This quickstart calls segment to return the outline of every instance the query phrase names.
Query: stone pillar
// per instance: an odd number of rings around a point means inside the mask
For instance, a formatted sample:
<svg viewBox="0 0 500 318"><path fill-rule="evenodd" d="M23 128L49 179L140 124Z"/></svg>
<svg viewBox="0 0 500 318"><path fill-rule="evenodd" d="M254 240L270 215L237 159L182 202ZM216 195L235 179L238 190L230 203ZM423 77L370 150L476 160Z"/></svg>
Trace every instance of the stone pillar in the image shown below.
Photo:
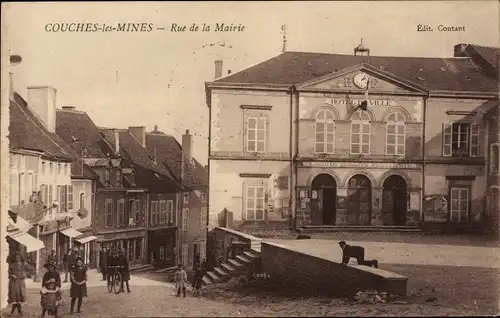
<svg viewBox="0 0 500 318"><path fill-rule="evenodd" d="M343 225L347 224L347 188L337 188L336 217L336 225Z"/></svg>
<svg viewBox="0 0 500 318"><path fill-rule="evenodd" d="M377 226L379 225L383 225L382 212L382 197L383 189L381 188L373 188L372 191L372 214L371 225Z"/></svg>

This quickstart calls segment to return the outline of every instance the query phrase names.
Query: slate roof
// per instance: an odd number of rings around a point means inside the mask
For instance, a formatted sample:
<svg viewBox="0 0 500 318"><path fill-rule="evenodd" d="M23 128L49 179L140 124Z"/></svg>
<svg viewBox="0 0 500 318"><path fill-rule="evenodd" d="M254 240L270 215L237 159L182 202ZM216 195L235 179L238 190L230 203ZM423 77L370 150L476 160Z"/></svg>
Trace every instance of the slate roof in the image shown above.
<svg viewBox="0 0 500 318"><path fill-rule="evenodd" d="M26 149L39 151L44 153L44 155L55 160L67 161L72 161L76 159L62 139L55 133L49 132L38 118L33 113L28 107L26 101L18 94L14 92L14 99L10 101L10 119L9 134L10 148Z"/></svg>
<svg viewBox="0 0 500 318"><path fill-rule="evenodd" d="M165 185L171 186L170 190L178 190L178 185L172 173L163 165L159 163L155 163L154 156L148 152L148 149L143 147L135 137L130 134L128 130L120 129L119 134L120 155L132 161L135 167L135 183L140 187L148 188L151 191L160 191L161 189L165 189ZM110 144L115 144L115 136L114 129L104 128L99 129L103 135Z"/></svg>
<svg viewBox="0 0 500 318"><path fill-rule="evenodd" d="M181 167L183 154L182 147L179 143L173 136L156 131L146 133L146 144L149 153L154 155L156 149L156 157L158 161L162 161L164 165L168 168L179 182L181 181L182 173ZM185 171L186 173L183 185L188 188L193 189L200 189L205 188L208 184L208 173L204 167L195 159L193 158L192 164L185 160Z"/></svg>
<svg viewBox="0 0 500 318"><path fill-rule="evenodd" d="M459 44L455 46L455 56L461 56L470 57L473 62L481 68L486 74L498 79L499 72L500 66L500 48L494 47L483 46L472 44Z"/></svg>
<svg viewBox="0 0 500 318"><path fill-rule="evenodd" d="M424 87L429 90L440 91L459 91L498 92L498 82L482 74L471 62L470 58L433 58L411 57L361 56L335 54L300 52L285 52L277 56L246 69L214 81L214 83L229 83L252 84L279 85L289 86L297 84L357 65L365 63Z"/></svg>
<svg viewBox="0 0 500 318"><path fill-rule="evenodd" d="M112 145L108 144L101 134L99 129L88 115L86 112L73 110L62 110L58 109L56 117L56 133L60 136L71 146L74 151L81 154L84 149L85 157L94 158L105 158L108 154L113 152Z"/></svg>

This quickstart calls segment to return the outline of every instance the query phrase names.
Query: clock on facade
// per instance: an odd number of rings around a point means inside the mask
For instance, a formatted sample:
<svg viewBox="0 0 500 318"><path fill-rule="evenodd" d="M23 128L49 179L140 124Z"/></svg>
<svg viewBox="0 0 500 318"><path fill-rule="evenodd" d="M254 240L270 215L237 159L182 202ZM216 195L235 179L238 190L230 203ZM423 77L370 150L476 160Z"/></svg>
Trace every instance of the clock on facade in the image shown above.
<svg viewBox="0 0 500 318"><path fill-rule="evenodd" d="M354 85L359 88L361 89L365 89L367 86L369 78L368 74L364 73L359 73L355 75L354 74L353 81Z"/></svg>

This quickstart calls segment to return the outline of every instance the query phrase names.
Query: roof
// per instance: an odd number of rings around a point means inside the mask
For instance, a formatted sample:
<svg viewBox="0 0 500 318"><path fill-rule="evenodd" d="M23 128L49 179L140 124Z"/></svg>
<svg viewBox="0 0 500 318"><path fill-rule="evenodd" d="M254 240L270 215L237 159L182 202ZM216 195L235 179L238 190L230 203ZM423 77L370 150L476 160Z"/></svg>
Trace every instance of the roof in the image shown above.
<svg viewBox="0 0 500 318"><path fill-rule="evenodd" d="M148 149L143 147L136 138L131 135L128 130L120 129L119 131L119 138L120 154L122 157L130 159L134 164L135 179L136 183L139 187L147 187L151 191L154 189L162 188L161 184L165 185L166 184L177 187L174 176L172 174L165 166L156 162L153 154L148 153ZM115 129L101 128L101 131L103 135L110 144L115 144Z"/></svg>
<svg viewBox="0 0 500 318"><path fill-rule="evenodd" d="M55 133L50 133L41 122L28 107L26 101L18 94L14 92L14 99L10 101L10 108L9 143L10 148L28 149L43 152L44 156L50 157L55 160L67 161L71 161L75 159L74 155L68 149L68 145Z"/></svg>
<svg viewBox="0 0 500 318"><path fill-rule="evenodd" d="M94 123L87 113L82 111L70 110L63 109L63 110L58 109L56 117L56 133L69 144L74 151L80 154L84 153L84 157L95 158L105 158L109 153L113 152L112 146L108 144L101 134L99 128Z"/></svg>
<svg viewBox="0 0 500 318"><path fill-rule="evenodd" d="M214 81L216 83L262 84L271 85L294 85L357 65L365 63L424 87L429 90L442 91L459 91L498 92L498 82L482 74L474 65L469 58L433 58L411 57L361 56L321 53L297 52L285 52L277 56L246 69Z"/></svg>
<svg viewBox="0 0 500 318"><path fill-rule="evenodd" d="M146 145L150 154L156 153L157 160L161 160L165 166L169 169L178 181L180 182L182 178L182 168L181 170L183 152L182 147L176 139L173 136L157 131L146 133ZM208 173L204 167L195 159L193 158L192 163L185 159L185 170L186 174L182 184L188 188L194 189L205 188L208 184Z"/></svg>
<svg viewBox="0 0 500 318"><path fill-rule="evenodd" d="M473 62L481 68L487 74L497 79L498 79L498 72L500 68L500 48L495 47L483 46L472 44L459 44L455 46L455 56L461 56L470 57Z"/></svg>

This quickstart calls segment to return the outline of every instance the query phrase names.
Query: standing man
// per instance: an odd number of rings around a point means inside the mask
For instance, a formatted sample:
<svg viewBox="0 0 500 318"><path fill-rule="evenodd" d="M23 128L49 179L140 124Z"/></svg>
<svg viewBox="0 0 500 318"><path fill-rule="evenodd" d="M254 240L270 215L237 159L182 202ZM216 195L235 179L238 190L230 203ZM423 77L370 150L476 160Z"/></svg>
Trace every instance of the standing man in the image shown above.
<svg viewBox="0 0 500 318"><path fill-rule="evenodd" d="M359 246L354 246L348 245L345 241L341 241L340 240L339 245L343 251L342 262L342 264L346 264L348 263L350 258L356 258L359 265L364 265L372 267L378 268L378 261L376 260L365 260L365 251L363 247Z"/></svg>
<svg viewBox="0 0 500 318"><path fill-rule="evenodd" d="M64 278L64 282L65 284L68 280L68 274L71 269L69 266L69 260L72 254L72 250L70 248L65 255L63 257L63 264Z"/></svg>
<svg viewBox="0 0 500 318"><path fill-rule="evenodd" d="M123 293L124 289L124 284L125 282L127 288L127 292L130 293L131 292L129 284L130 276L130 272L128 258L124 249L119 250L118 261L118 265L123 267L119 270L122 276L121 286L121 290Z"/></svg>
<svg viewBox="0 0 500 318"><path fill-rule="evenodd" d="M178 269L175 274L175 280L177 292L176 297L180 297L182 290L183 296L183 297L187 297L186 296L187 274L184 269L182 265L178 265Z"/></svg>
<svg viewBox="0 0 500 318"><path fill-rule="evenodd" d="M108 253L106 247L102 247L101 251L99 253L99 267L101 271L102 276L102 280L105 281L107 278L107 269Z"/></svg>

